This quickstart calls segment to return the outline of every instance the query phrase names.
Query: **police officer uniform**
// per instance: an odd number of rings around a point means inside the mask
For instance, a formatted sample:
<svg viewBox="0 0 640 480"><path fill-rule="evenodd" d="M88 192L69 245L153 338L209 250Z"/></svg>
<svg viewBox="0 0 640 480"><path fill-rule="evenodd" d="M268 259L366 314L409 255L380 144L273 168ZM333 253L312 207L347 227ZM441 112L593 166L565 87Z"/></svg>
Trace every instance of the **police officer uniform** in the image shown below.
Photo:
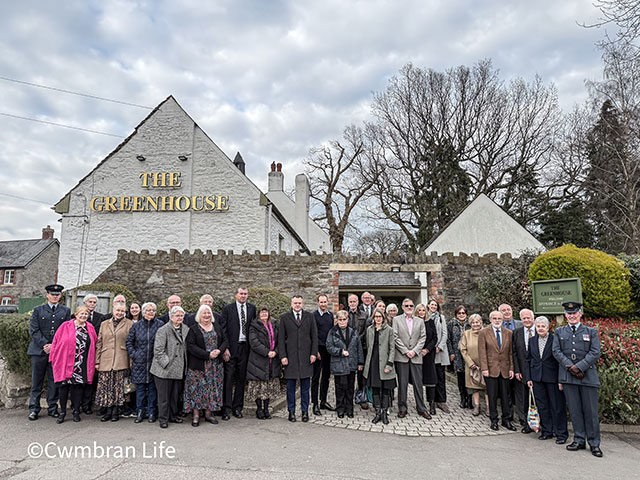
<svg viewBox="0 0 640 480"><path fill-rule="evenodd" d="M602 453L599 447L600 443L600 431L598 411L598 390L600 384L596 365L600 355L600 344L597 330L580 323L573 325L567 325L560 327L555 330L552 352L559 364L558 382L563 385L563 390L569 410L573 426L574 434L573 443L567 446L567 450L573 451L586 448L586 441L588 441L593 455L601 458ZM581 310L582 304L578 302L564 302L565 313L576 313Z"/></svg>
<svg viewBox="0 0 640 480"><path fill-rule="evenodd" d="M49 361L49 355L45 353L43 349L44 345L52 343L56 331L63 322L70 320L71 313L69 308L60 304L53 305L46 303L35 308L32 313L29 330L31 338L27 353L31 357L32 387L29 405L29 420L36 420L40 409L40 402L45 376L47 377L47 393L48 415L58 417L57 403L58 399L58 390L54 383L52 367ZM61 293L65 287L56 284L45 287L46 293Z"/></svg>

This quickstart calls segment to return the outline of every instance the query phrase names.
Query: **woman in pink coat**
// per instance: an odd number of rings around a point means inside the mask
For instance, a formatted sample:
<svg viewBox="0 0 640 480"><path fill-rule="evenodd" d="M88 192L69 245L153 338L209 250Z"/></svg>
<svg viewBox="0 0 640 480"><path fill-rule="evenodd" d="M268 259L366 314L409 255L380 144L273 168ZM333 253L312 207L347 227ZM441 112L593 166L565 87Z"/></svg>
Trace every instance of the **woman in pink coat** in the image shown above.
<svg viewBox="0 0 640 480"><path fill-rule="evenodd" d="M56 423L63 423L66 415L67 401L70 393L74 423L80 421L80 411L82 399L83 385L93 382L95 366L95 349L97 338L93 325L87 322L90 313L87 307L81 306L76 309L75 318L63 323L56 332L51 347L49 360L52 364L54 381L59 390L61 411Z"/></svg>

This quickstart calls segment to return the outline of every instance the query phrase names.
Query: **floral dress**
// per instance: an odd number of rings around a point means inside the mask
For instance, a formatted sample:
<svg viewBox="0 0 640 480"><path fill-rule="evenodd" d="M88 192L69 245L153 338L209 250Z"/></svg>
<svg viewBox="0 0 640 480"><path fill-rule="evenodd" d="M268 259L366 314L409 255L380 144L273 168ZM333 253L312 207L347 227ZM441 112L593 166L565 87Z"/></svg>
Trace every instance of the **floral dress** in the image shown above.
<svg viewBox="0 0 640 480"><path fill-rule="evenodd" d="M196 409L201 409L218 410L222 407L223 399L223 366L219 358L206 360L204 371L189 369L187 371L184 392L184 411L190 411ZM215 328L208 332L200 326L200 330L204 338L206 350L210 352L218 347L218 340Z"/></svg>

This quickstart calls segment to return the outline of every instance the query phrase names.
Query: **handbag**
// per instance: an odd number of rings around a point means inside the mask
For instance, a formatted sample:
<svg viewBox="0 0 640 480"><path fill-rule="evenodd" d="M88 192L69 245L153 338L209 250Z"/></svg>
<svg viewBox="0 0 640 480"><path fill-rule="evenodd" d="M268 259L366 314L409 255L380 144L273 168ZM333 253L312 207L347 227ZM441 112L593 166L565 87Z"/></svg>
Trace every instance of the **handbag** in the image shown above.
<svg viewBox="0 0 640 480"><path fill-rule="evenodd" d="M364 389L360 390L356 390L355 397L354 402L357 404L364 404L369 402L367 395Z"/></svg>
<svg viewBox="0 0 640 480"><path fill-rule="evenodd" d="M535 399L533 392L533 388L529 386L529 407L527 417L528 424L530 428L536 432L538 432L540 428L540 418Z"/></svg>
<svg viewBox="0 0 640 480"><path fill-rule="evenodd" d="M470 369L470 376L474 383L479 384L484 386L485 382L484 377L483 377L479 368L475 368L477 369Z"/></svg>

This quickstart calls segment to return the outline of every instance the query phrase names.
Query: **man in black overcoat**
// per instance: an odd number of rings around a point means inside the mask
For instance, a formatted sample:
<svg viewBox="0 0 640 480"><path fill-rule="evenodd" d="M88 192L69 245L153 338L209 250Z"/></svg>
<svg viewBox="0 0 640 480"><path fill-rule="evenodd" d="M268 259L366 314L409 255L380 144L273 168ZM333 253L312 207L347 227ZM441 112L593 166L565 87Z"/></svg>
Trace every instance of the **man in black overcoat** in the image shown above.
<svg viewBox="0 0 640 480"><path fill-rule="evenodd" d="M308 415L310 379L313 374L313 364L316 360L318 349L318 340L316 323L312 314L303 310L303 298L299 295L292 297L291 304L292 310L284 314L280 318L278 341L279 356L284 367L284 376L287 380L287 405L289 413L289 421L295 422L295 396L297 380L300 382L300 390L302 417L303 422L310 420Z"/></svg>

